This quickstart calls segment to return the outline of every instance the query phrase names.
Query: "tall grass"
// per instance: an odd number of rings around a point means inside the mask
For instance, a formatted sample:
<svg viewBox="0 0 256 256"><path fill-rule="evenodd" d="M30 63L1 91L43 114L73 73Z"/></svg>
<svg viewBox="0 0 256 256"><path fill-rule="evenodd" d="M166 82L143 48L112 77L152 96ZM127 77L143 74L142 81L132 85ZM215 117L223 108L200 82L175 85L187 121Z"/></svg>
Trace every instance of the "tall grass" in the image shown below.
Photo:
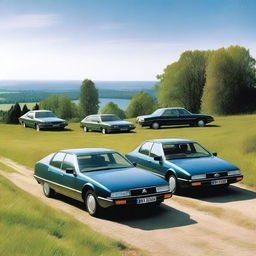
<svg viewBox="0 0 256 256"><path fill-rule="evenodd" d="M35 162L50 153L61 149L85 147L101 147L114 149L127 154L145 140L159 138L184 138L193 139L201 143L212 152L218 152L218 156L227 160L240 167L245 177L243 182L256 187L256 153L253 140L256 136L256 115L238 115L240 116L217 117L215 122L206 127L201 128L197 127L172 127L153 130L137 126L134 133L111 134L103 135L101 133L93 132L85 133L80 128L78 123L72 123L67 127L71 130L62 131L46 131L38 132L29 128L24 128L19 125L0 125L0 155L8 157L33 169Z"/></svg>
<svg viewBox="0 0 256 256"><path fill-rule="evenodd" d="M62 212L57 211L44 204L18 188L0 175L0 189L1 193L0 202L0 235L1 239L0 248L0 255L10 256L23 255L30 256L54 255L58 256L103 255L109 256L121 254L121 249L126 248L122 244L105 237L93 231L86 226L81 224Z"/></svg>

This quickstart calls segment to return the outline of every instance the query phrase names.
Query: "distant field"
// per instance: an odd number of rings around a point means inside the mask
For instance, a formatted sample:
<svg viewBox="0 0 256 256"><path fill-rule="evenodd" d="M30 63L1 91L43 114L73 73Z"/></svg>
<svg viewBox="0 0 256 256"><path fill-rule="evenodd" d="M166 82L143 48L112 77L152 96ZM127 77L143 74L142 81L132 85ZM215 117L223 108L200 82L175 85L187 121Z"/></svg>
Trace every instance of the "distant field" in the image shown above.
<svg viewBox="0 0 256 256"><path fill-rule="evenodd" d="M0 110L6 111L10 109L12 105L15 105L13 104L0 104ZM18 104L22 107L21 108L26 104L29 109L31 109L35 106L36 102L31 103L31 102L27 103L20 103Z"/></svg>
<svg viewBox="0 0 256 256"><path fill-rule="evenodd" d="M67 214L53 209L37 199L18 188L9 181L0 175L0 189L1 193L0 202L1 205L0 210L0 234L1 238L0 255L13 255L11 256L30 255L36 256L45 255L74 256L85 255L89 256L100 255L112 256L125 255L125 252L121 250L126 248L122 243L113 240L93 231L88 227L75 220ZM0 169L4 169L2 165Z"/></svg>
<svg viewBox="0 0 256 256"><path fill-rule="evenodd" d="M67 127L71 130L62 131L46 131L38 132L29 128L25 129L19 125L0 125L0 154L32 168L36 162L46 155L57 150L70 148L85 147L102 147L115 149L125 154L134 149L140 143L147 139L160 138L184 138L193 139L200 142L212 152L218 152L218 156L227 160L235 164L240 167L245 177L243 182L256 187L256 126L256 115L243 115L239 116L217 117L215 122L208 126L203 128L193 127L178 127L165 128L158 130L153 130L137 126L135 133L111 134L104 135L94 132L84 133L79 127L79 123L72 123Z"/></svg>

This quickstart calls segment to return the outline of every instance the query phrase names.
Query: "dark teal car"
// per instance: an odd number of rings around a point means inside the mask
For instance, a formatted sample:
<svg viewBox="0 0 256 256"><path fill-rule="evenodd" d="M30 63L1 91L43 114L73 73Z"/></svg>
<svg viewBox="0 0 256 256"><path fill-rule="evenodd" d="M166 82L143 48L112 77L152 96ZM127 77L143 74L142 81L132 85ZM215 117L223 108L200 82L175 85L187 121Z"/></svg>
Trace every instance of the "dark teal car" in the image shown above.
<svg viewBox="0 0 256 256"><path fill-rule="evenodd" d="M85 132L94 131L99 131L103 133L104 134L114 132L129 132L134 129L135 129L135 125L133 123L126 121L121 120L118 116L111 114L99 114L95 115L90 115L86 117L81 121L80 126Z"/></svg>
<svg viewBox="0 0 256 256"><path fill-rule="evenodd" d="M137 163L137 165L141 167L157 174L169 182L171 190L174 191L180 188L202 187L209 186L223 186L227 187L229 184L237 182L243 179L243 176L238 167L224 160L217 157L217 153L211 153L201 145L193 140L181 139L156 139L143 142L133 151L127 154L126 157L131 161Z"/></svg>
<svg viewBox="0 0 256 256"><path fill-rule="evenodd" d="M42 129L63 129L68 125L67 121L59 118L51 111L47 110L37 110L33 111L30 111L20 117L19 120L20 123L24 128L29 127L36 129L38 132Z"/></svg>
<svg viewBox="0 0 256 256"><path fill-rule="evenodd" d="M34 177L43 187L44 196L50 197L54 196L55 192L62 194L85 203L88 213L93 216L97 215L101 209L117 205L143 205L145 204L154 206L158 205L166 199L172 197L168 182L161 178L144 170L136 168L131 162L119 153L113 150L96 148L84 148L80 149L76 149L62 150L47 156L36 163Z"/></svg>

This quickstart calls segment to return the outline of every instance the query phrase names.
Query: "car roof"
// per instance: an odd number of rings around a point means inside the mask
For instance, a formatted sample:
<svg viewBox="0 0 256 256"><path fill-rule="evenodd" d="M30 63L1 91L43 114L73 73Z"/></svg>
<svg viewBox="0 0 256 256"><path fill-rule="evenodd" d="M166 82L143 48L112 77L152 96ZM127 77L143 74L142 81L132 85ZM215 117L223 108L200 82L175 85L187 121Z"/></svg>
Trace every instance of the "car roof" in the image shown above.
<svg viewBox="0 0 256 256"><path fill-rule="evenodd" d="M146 140L149 142L158 143L165 144L169 144L172 143L170 144L174 143L172 144L179 143L192 143L196 141L194 141L189 139L173 138L166 138L164 139L158 139Z"/></svg>
<svg viewBox="0 0 256 256"><path fill-rule="evenodd" d="M29 112L36 112L34 113L41 112L53 112L49 110L33 110Z"/></svg>
<svg viewBox="0 0 256 256"><path fill-rule="evenodd" d="M105 153L112 153L117 151L115 151L110 149L100 148L78 148L76 149L72 149L60 150L59 152L67 153L76 155L77 156L88 155L92 154Z"/></svg>
<svg viewBox="0 0 256 256"><path fill-rule="evenodd" d="M95 114L91 115L89 115L86 117L91 116L117 116L114 114Z"/></svg>
<svg viewBox="0 0 256 256"><path fill-rule="evenodd" d="M166 108L160 108L157 110L161 109L161 110L174 109L186 109L182 107L168 107Z"/></svg>

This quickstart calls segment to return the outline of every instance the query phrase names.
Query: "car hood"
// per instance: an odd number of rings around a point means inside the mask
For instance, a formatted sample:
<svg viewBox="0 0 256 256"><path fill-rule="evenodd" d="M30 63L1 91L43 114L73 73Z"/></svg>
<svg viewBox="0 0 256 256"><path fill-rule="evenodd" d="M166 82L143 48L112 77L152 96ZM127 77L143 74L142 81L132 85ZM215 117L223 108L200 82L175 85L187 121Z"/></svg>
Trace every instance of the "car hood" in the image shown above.
<svg viewBox="0 0 256 256"><path fill-rule="evenodd" d="M101 184L107 188L111 191L118 191L136 188L163 185L169 184L163 179L147 171L135 167L133 168L124 168L108 170L96 171L81 173Z"/></svg>
<svg viewBox="0 0 256 256"><path fill-rule="evenodd" d="M127 126L132 125L132 123L127 121L123 121L122 120L118 121L106 121L102 122L105 124L112 125L129 125Z"/></svg>
<svg viewBox="0 0 256 256"><path fill-rule="evenodd" d="M173 166L175 169L175 166L181 168L187 172L191 175L198 174L200 174L208 172L214 172L232 170L239 169L239 168L232 164L222 159L216 157L210 156L212 157L207 157L184 159L179 159L167 160L167 162Z"/></svg>
<svg viewBox="0 0 256 256"><path fill-rule="evenodd" d="M65 120L55 117L48 117L44 118L37 118L35 119L41 122L65 122Z"/></svg>
<svg viewBox="0 0 256 256"><path fill-rule="evenodd" d="M143 116L138 116L137 119L142 118L146 119L147 118L151 118L156 116L152 115L141 115Z"/></svg>

